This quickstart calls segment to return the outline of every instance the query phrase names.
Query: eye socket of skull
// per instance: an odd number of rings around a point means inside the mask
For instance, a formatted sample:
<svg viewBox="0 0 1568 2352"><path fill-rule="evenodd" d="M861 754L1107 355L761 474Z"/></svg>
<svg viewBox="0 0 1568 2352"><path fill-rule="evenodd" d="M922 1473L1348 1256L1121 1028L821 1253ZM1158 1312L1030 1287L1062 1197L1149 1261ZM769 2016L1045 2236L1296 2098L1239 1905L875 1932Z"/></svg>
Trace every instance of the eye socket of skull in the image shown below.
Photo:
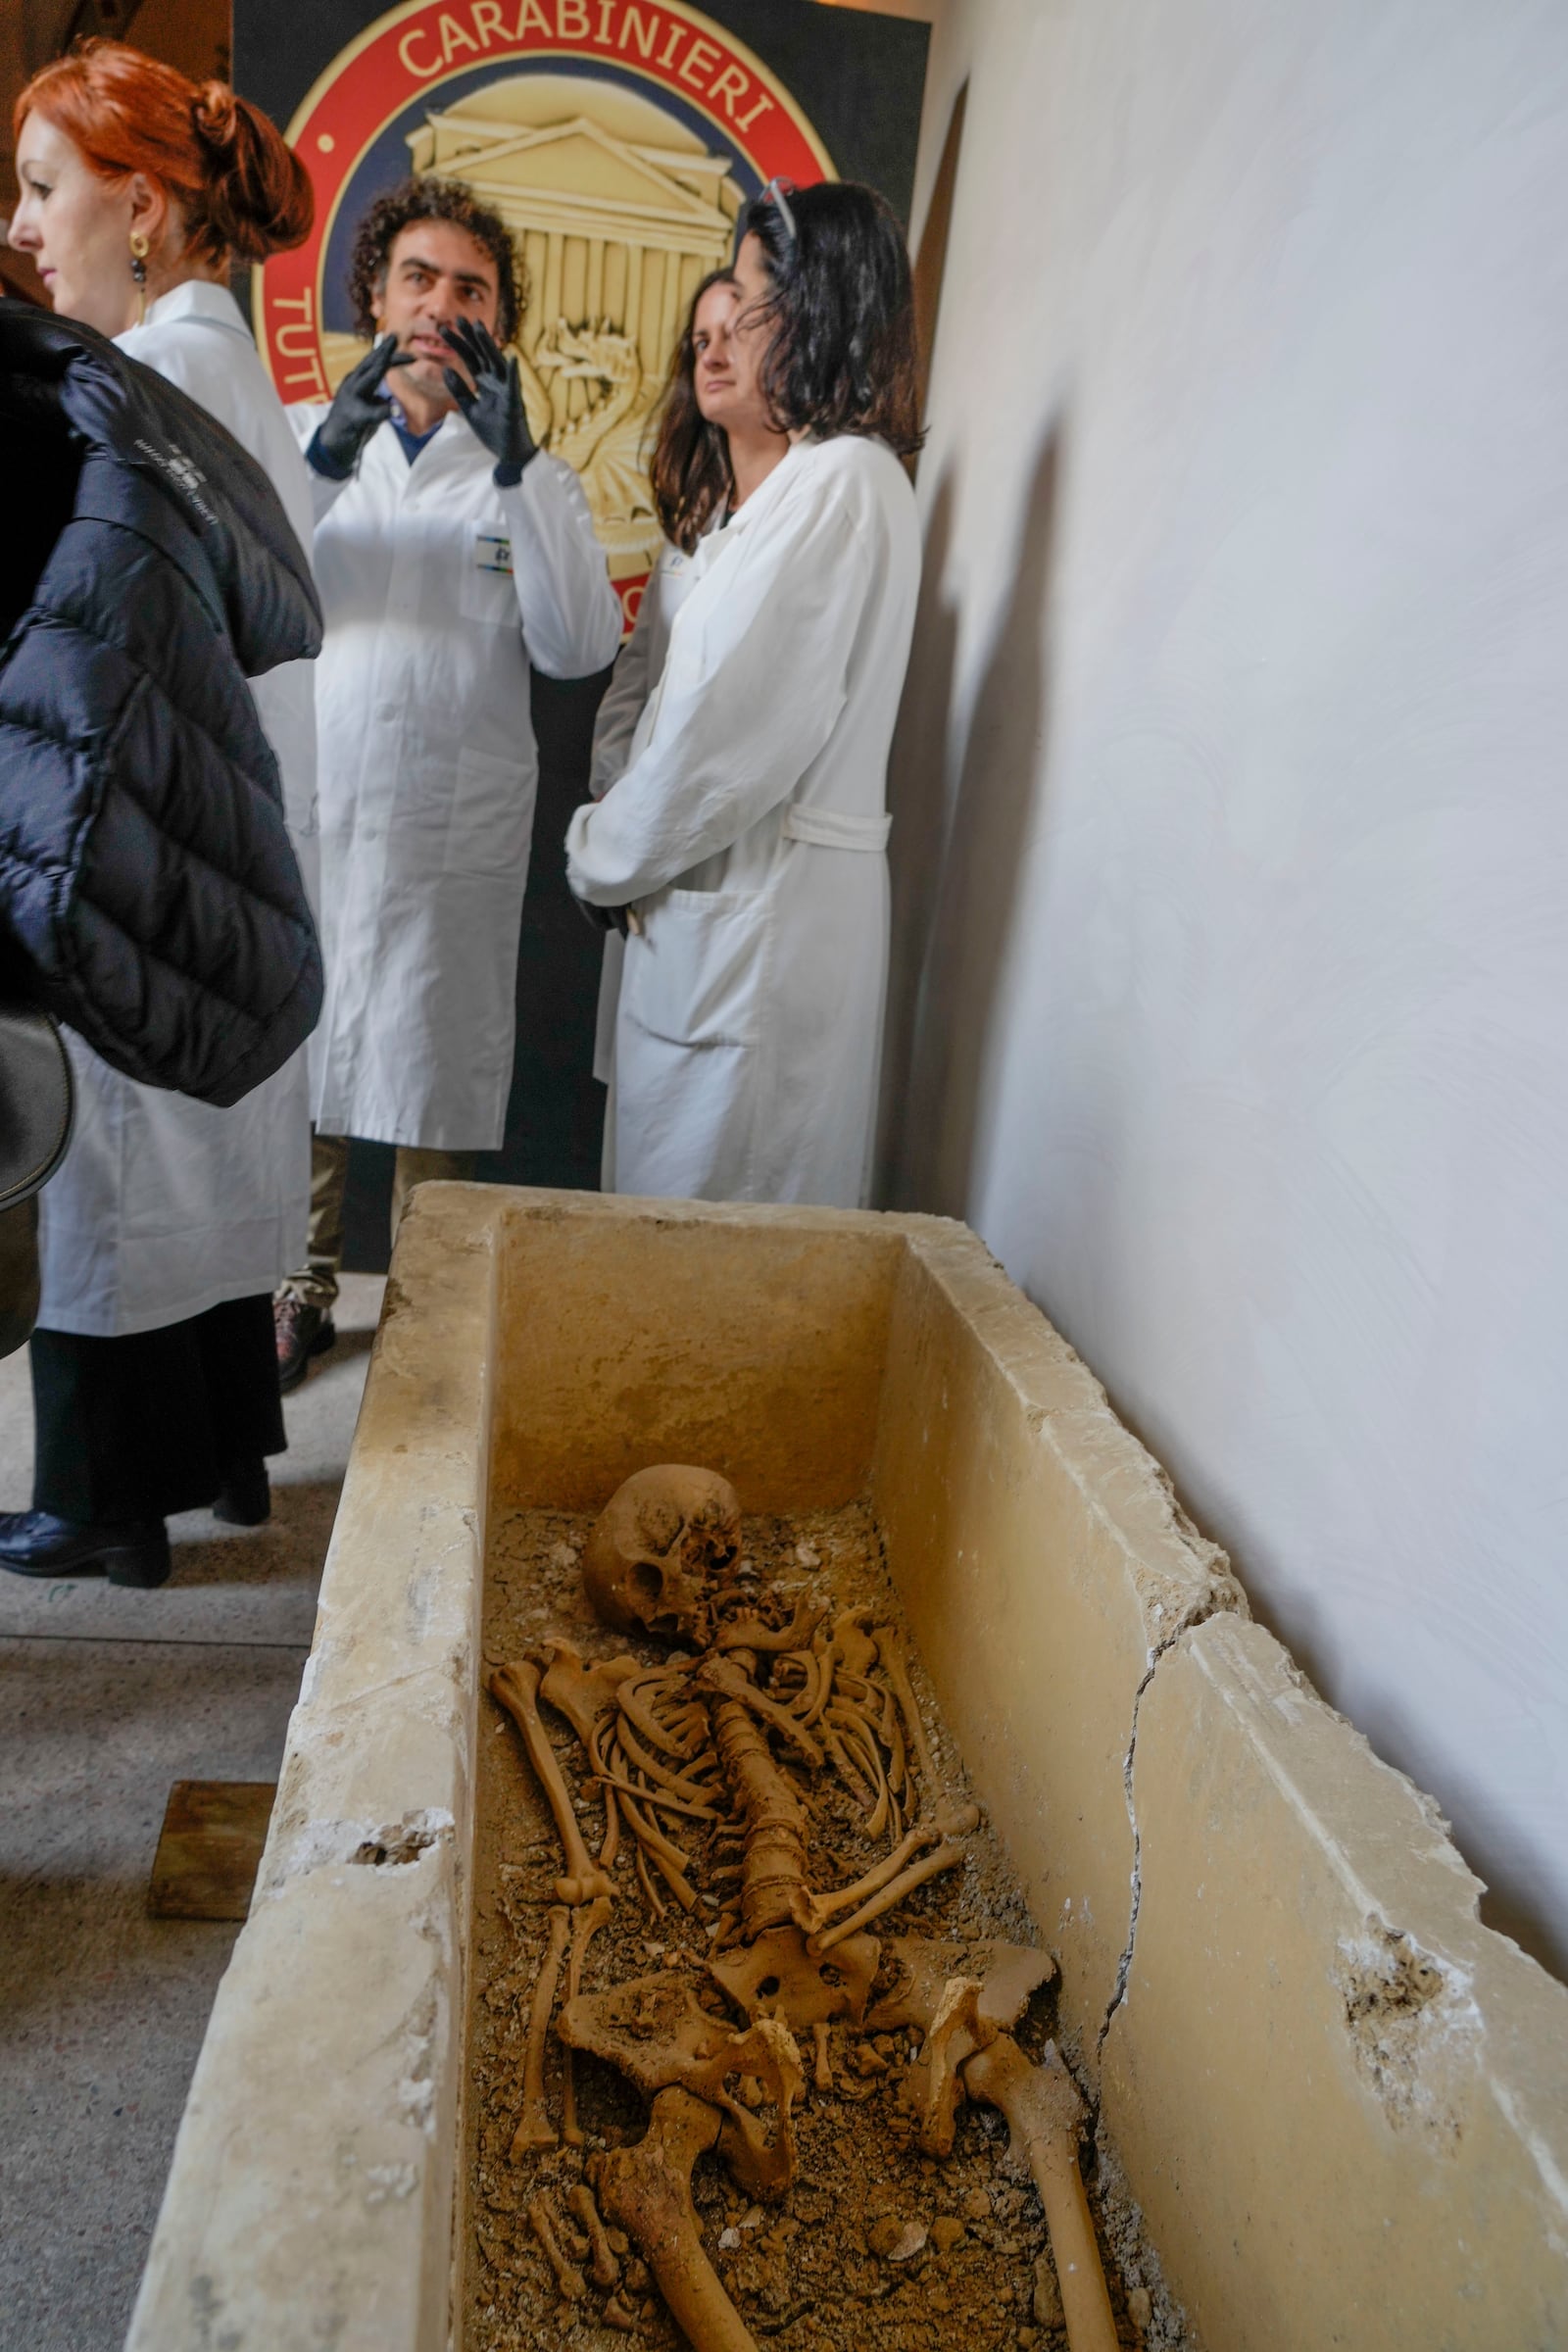
<svg viewBox="0 0 1568 2352"><path fill-rule="evenodd" d="M650 1618L658 1613L662 1601L665 1579L663 1567L657 1560L639 1560L632 1565L628 1581L629 1596L642 1614L645 1609Z"/></svg>

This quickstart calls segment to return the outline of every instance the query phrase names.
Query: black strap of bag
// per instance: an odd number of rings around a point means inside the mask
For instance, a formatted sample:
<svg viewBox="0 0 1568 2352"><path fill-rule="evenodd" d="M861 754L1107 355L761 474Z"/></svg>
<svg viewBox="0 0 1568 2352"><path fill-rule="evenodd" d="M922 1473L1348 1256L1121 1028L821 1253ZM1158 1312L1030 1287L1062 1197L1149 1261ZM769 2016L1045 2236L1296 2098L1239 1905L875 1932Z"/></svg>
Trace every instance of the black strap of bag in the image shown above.
<svg viewBox="0 0 1568 2352"><path fill-rule="evenodd" d="M40 1300L36 1196L58 1169L70 1142L75 1108L72 1067L58 1028L53 1018L0 981L0 1358L24 1345L32 1332Z"/></svg>
<svg viewBox="0 0 1568 2352"><path fill-rule="evenodd" d="M57 1171L69 1145L74 1122L74 1093L71 1064L57 1025L51 1015L14 996L0 995L0 1214L31 1200Z"/></svg>

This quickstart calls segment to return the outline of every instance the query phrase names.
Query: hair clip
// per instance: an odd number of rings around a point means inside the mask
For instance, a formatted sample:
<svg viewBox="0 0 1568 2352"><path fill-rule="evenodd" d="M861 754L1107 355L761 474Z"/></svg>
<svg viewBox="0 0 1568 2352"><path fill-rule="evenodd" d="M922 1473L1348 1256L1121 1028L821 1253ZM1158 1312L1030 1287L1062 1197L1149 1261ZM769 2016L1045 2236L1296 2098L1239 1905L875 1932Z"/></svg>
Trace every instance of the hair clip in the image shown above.
<svg viewBox="0 0 1568 2352"><path fill-rule="evenodd" d="M787 200L790 195L798 192L794 180L775 174L762 189L759 202L773 204L781 219L791 245L798 245L798 230L795 218Z"/></svg>

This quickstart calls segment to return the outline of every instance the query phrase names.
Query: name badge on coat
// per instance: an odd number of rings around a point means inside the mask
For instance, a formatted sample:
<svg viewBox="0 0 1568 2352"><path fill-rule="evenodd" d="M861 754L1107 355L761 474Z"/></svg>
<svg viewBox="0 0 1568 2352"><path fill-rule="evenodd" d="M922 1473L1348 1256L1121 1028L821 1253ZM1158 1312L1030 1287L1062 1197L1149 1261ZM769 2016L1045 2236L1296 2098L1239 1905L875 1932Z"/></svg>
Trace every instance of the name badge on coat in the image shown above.
<svg viewBox="0 0 1568 2352"><path fill-rule="evenodd" d="M511 537L478 531L474 541L474 560L476 567L482 571L511 577L514 571Z"/></svg>

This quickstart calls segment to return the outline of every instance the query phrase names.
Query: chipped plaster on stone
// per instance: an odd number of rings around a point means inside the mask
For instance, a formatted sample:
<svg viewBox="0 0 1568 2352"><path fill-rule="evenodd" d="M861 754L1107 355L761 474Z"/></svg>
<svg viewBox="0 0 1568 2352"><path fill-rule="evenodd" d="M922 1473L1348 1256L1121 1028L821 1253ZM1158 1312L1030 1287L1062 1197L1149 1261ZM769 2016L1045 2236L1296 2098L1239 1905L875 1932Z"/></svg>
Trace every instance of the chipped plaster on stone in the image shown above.
<svg viewBox="0 0 1568 2352"><path fill-rule="evenodd" d="M1139 1926L1124 1998L1107 2033L1102 2076L1102 2128L1119 2147L1172 2281L1208 2341L1238 2352L1307 2352L1325 2342L1417 2352L1440 2340L1447 2352L1548 2351L1568 2327L1568 2269L1563 2260L1562 2151L1568 2147L1568 1993L1477 1918L1479 1885L1446 1838L1435 1807L1321 1700L1262 1628L1217 1617L1171 1645L1146 1698L1135 1777L1144 1868Z"/></svg>

